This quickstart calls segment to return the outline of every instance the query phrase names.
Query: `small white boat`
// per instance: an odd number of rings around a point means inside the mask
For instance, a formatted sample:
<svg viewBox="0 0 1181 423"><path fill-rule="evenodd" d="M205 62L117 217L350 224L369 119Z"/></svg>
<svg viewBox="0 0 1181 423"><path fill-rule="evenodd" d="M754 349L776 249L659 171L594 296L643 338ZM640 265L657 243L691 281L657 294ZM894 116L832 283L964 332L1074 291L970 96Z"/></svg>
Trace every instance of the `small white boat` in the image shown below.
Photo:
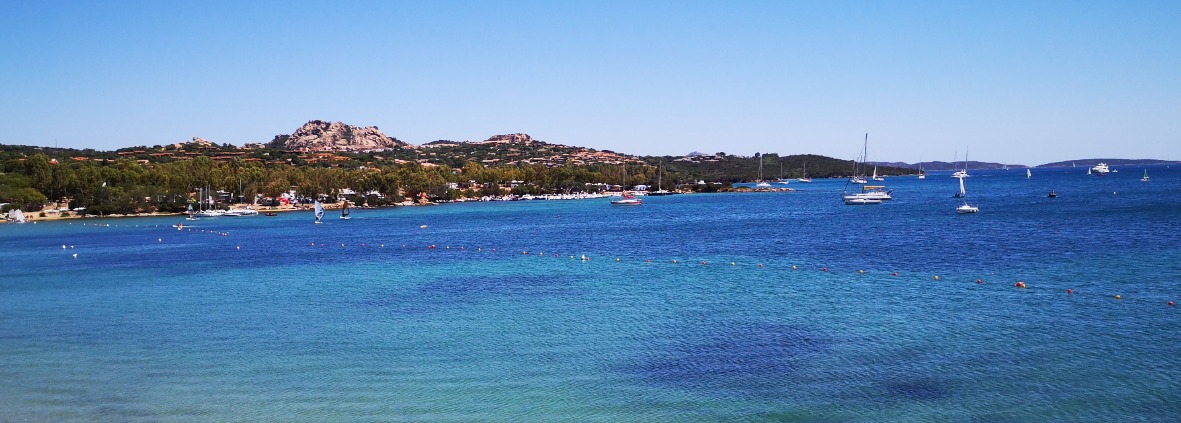
<svg viewBox="0 0 1181 423"><path fill-rule="evenodd" d="M808 177L807 178L806 167L806 162L804 162L803 167L802 176L799 178L797 178L797 181L803 183L811 183L812 179Z"/></svg>
<svg viewBox="0 0 1181 423"><path fill-rule="evenodd" d="M631 192L623 192L621 197L615 198L609 201L611 205L625 206L638 206L643 204L643 200L634 196Z"/></svg>
<svg viewBox="0 0 1181 423"><path fill-rule="evenodd" d="M881 204L882 200L878 199L857 197L855 196L846 196L843 200L846 205L862 205Z"/></svg>
<svg viewBox="0 0 1181 423"><path fill-rule="evenodd" d="M956 214L965 214L976 213L979 211L978 207L968 205L968 204L964 203L964 204L956 208Z"/></svg>
<svg viewBox="0 0 1181 423"><path fill-rule="evenodd" d="M857 176L855 176L850 179L851 184L852 183L857 184L865 184L869 182L865 179L865 178Z"/></svg>
<svg viewBox="0 0 1181 423"><path fill-rule="evenodd" d="M1145 168L1142 178L1139 180L1142 182L1149 182L1150 180L1146 170Z"/></svg>
<svg viewBox="0 0 1181 423"><path fill-rule="evenodd" d="M845 199L854 199L858 198L876 200L881 201L892 200L892 191L886 190L884 186L867 185L862 187L862 193L847 194L842 197Z"/></svg>
<svg viewBox="0 0 1181 423"><path fill-rule="evenodd" d="M322 223L321 220L323 218L324 212L323 206L319 200L316 200L314 204L314 213L315 221L314 223L318 224Z"/></svg>

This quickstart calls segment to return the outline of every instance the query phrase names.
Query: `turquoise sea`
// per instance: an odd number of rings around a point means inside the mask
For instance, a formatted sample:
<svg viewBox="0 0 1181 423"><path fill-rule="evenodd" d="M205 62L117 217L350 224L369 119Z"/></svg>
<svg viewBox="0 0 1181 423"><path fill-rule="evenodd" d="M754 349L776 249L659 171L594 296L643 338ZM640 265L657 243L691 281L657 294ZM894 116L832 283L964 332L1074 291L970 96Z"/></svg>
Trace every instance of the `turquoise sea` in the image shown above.
<svg viewBox="0 0 1181 423"><path fill-rule="evenodd" d="M1020 170L976 172L967 181L970 202L982 208L978 215L955 215L957 183L945 173L886 179L897 200L879 206L845 206L838 199L844 180L818 180L788 193L704 194L646 198L643 207L613 208L604 200L473 203L367 210L314 226L310 212L188 221L177 218L92 219L0 226L0 421L192 422L197 421L566 421L591 422L770 421L944 421L987 422L1176 421L1181 412L1181 310L1166 303L1181 300L1181 166L1148 168L1152 182L1140 183L1141 168L1124 168L1106 177L1086 176L1085 168Z"/></svg>

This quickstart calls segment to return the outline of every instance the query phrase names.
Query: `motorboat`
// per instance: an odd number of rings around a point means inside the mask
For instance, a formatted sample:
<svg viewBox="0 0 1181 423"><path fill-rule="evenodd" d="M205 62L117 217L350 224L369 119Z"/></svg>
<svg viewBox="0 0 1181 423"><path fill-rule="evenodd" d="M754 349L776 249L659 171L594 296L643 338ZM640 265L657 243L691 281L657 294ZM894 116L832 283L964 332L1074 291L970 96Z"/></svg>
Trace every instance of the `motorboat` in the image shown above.
<svg viewBox="0 0 1181 423"><path fill-rule="evenodd" d="M1089 174L1097 176L1105 176L1111 171L1106 163L1101 162L1089 169Z"/></svg>
<svg viewBox="0 0 1181 423"><path fill-rule="evenodd" d="M623 192L620 198L610 200L610 205L627 206L638 206L643 204L643 200L635 196L630 192Z"/></svg>
<svg viewBox="0 0 1181 423"><path fill-rule="evenodd" d="M846 196L843 200L846 205L862 205L881 204L882 200L878 199L858 197L854 196Z"/></svg>
<svg viewBox="0 0 1181 423"><path fill-rule="evenodd" d="M976 213L979 211L978 207L972 206L966 203L956 208L956 214L965 214Z"/></svg>
<svg viewBox="0 0 1181 423"><path fill-rule="evenodd" d="M892 190L886 190L884 186L870 185L866 185L862 187L862 193L847 194L843 196L844 199L859 198L881 201L892 200Z"/></svg>

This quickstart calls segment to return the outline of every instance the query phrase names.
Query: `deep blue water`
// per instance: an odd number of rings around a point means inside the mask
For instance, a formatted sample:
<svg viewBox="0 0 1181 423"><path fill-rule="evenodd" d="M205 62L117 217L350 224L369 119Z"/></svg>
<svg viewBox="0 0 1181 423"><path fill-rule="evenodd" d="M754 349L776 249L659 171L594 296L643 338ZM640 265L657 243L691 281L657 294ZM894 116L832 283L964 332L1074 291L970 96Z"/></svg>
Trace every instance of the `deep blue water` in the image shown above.
<svg viewBox="0 0 1181 423"><path fill-rule="evenodd" d="M648 197L640 208L611 208L605 200L480 203L354 211L352 220L312 225L310 212L189 222L176 218L97 219L0 226L0 420L7 421L732 421L1174 421L1181 412L1181 313L1167 301L1181 301L1181 168L1152 167L1152 182L1139 183L1140 169L1125 168L1104 178L1084 176L1085 169L1037 169L1028 181L1023 170L976 172L967 181L970 202L982 208L978 215L955 215L957 181L937 172L925 179L887 178L897 200L878 206L844 206L838 198L843 179L791 185L797 192Z"/></svg>

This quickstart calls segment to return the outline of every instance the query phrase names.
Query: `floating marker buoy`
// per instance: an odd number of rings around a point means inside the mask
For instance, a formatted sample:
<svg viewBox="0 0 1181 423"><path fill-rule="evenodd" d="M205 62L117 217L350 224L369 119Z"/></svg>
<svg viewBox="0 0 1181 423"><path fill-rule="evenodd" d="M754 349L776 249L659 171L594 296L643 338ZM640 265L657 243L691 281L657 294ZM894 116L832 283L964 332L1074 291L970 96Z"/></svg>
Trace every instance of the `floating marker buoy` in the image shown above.
<svg viewBox="0 0 1181 423"><path fill-rule="evenodd" d="M936 276L935 274L934 279L936 281L940 280L940 278L937 274Z"/></svg>
<svg viewBox="0 0 1181 423"><path fill-rule="evenodd" d="M1113 297L1117 300L1121 300L1122 299L1120 295L1116 294L1118 295L1116 295Z"/></svg>
<svg viewBox="0 0 1181 423"><path fill-rule="evenodd" d="M162 238L158 238L158 242L162 242Z"/></svg>
<svg viewBox="0 0 1181 423"><path fill-rule="evenodd" d="M1067 294L1073 294L1073 290L1071 289L1067 289Z"/></svg>
<svg viewBox="0 0 1181 423"><path fill-rule="evenodd" d="M429 226L426 225L421 225L420 228L425 229Z"/></svg>
<svg viewBox="0 0 1181 423"><path fill-rule="evenodd" d="M75 259L77 258L77 253L75 253L71 256Z"/></svg>
<svg viewBox="0 0 1181 423"><path fill-rule="evenodd" d="M1175 305L1174 301L1170 301L1166 304L1168 304L1168 306L1175 306Z"/></svg>
<svg viewBox="0 0 1181 423"><path fill-rule="evenodd" d="M827 267L822 267L822 269L821 270L825 272L829 271L828 270Z"/></svg>
<svg viewBox="0 0 1181 423"><path fill-rule="evenodd" d="M735 262L732 261L730 264L732 265L730 266L734 266L736 265Z"/></svg>
<svg viewBox="0 0 1181 423"><path fill-rule="evenodd" d="M893 275L895 277L899 276L898 275L898 273L897 272L893 272L892 276Z"/></svg>
<svg viewBox="0 0 1181 423"><path fill-rule="evenodd" d="M797 266L793 265L791 267L792 270L797 270Z"/></svg>
<svg viewBox="0 0 1181 423"><path fill-rule="evenodd" d="M1026 284L1024 282L1020 281L1017 281L1014 286L1018 288L1026 288Z"/></svg>
<svg viewBox="0 0 1181 423"><path fill-rule="evenodd" d="M650 259L646 259L645 261L646 263L650 263Z"/></svg>
<svg viewBox="0 0 1181 423"><path fill-rule="evenodd" d="M866 273L863 271L865 270L860 269L859 268L859 273L862 274Z"/></svg>
<svg viewBox="0 0 1181 423"><path fill-rule="evenodd" d="M573 257L575 256L571 255L570 254L569 259L573 260L575 258Z"/></svg>
<svg viewBox="0 0 1181 423"><path fill-rule="evenodd" d="M702 266L703 265L706 265L707 264L706 261L702 260L704 261L701 261Z"/></svg>
<svg viewBox="0 0 1181 423"><path fill-rule="evenodd" d="M761 262L758 266L759 268L763 268L764 266Z"/></svg>
<svg viewBox="0 0 1181 423"><path fill-rule="evenodd" d="M977 279L976 282L978 284L982 284L982 280L981 279Z"/></svg>
<svg viewBox="0 0 1181 423"><path fill-rule="evenodd" d="M67 248L66 245L63 244L62 247L62 249L66 249Z"/></svg>
<svg viewBox="0 0 1181 423"><path fill-rule="evenodd" d="M672 260L673 265L674 264L677 264L677 260L673 259L675 260Z"/></svg>
<svg viewBox="0 0 1181 423"><path fill-rule="evenodd" d="M236 246L236 249L239 250L240 250L240 246Z"/></svg>
<svg viewBox="0 0 1181 423"><path fill-rule="evenodd" d="M617 257L615 260L616 262L620 262L620 258Z"/></svg>

